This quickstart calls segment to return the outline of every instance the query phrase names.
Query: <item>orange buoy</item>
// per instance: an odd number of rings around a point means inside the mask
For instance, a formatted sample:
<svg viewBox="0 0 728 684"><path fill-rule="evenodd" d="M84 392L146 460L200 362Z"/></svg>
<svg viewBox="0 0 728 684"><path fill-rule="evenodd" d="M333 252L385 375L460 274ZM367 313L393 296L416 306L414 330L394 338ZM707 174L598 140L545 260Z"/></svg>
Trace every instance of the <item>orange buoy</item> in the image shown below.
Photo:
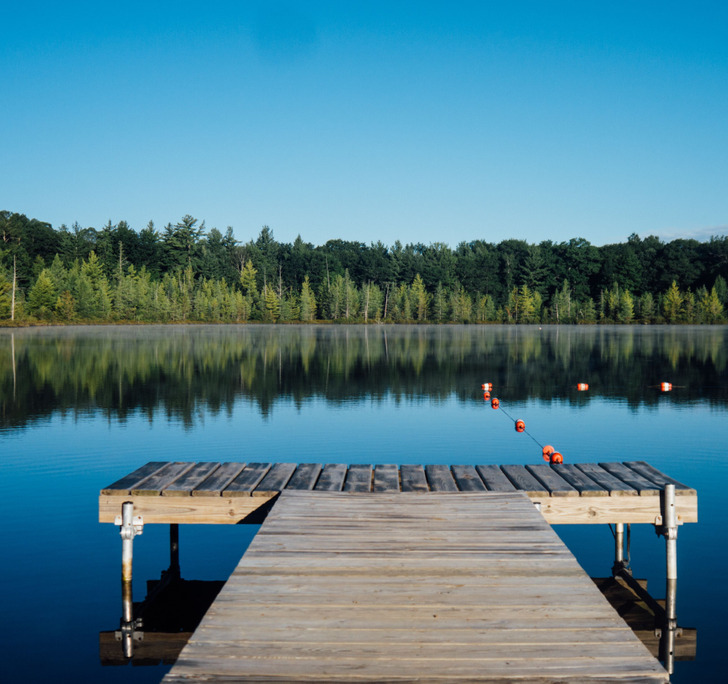
<svg viewBox="0 0 728 684"><path fill-rule="evenodd" d="M491 396L490 393L491 392L485 391L483 395L484 400L489 400Z"/></svg>
<svg viewBox="0 0 728 684"><path fill-rule="evenodd" d="M542 452L543 458L546 462L550 462L550 458L552 453L555 451L554 447L550 445L547 445L543 447Z"/></svg>
<svg viewBox="0 0 728 684"><path fill-rule="evenodd" d="M551 454L550 458L550 462L553 464L559 464L563 463L563 457L561 453L555 451Z"/></svg>
<svg viewBox="0 0 728 684"><path fill-rule="evenodd" d="M498 409L499 407L499 399L494 397L491 401L491 407L494 409Z"/></svg>
<svg viewBox="0 0 728 684"><path fill-rule="evenodd" d="M663 391L664 392L671 391L673 387L671 383L667 382L662 382L660 386L662 392Z"/></svg>
<svg viewBox="0 0 728 684"><path fill-rule="evenodd" d="M492 391L492 383L483 383L482 386L483 391Z"/></svg>
<svg viewBox="0 0 728 684"><path fill-rule="evenodd" d="M524 421L519 419L515 423L515 430L520 433L520 432L524 432L525 428L525 423Z"/></svg>
<svg viewBox="0 0 728 684"><path fill-rule="evenodd" d="M590 386L586 383L578 383L577 386L577 390L580 391L588 391L589 387Z"/></svg>

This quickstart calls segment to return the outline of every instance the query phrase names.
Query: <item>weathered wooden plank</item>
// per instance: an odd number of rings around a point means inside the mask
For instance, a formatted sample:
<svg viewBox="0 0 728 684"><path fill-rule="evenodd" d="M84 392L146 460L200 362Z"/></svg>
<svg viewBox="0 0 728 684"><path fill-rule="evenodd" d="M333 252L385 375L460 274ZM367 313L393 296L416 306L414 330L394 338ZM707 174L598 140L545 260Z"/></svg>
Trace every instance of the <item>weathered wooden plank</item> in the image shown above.
<svg viewBox="0 0 728 684"><path fill-rule="evenodd" d="M344 484L343 491L348 492L370 492L372 485L372 464L354 464L349 466Z"/></svg>
<svg viewBox="0 0 728 684"><path fill-rule="evenodd" d="M453 476L460 491L486 491L486 487L482 480L473 466L453 465L451 469Z"/></svg>
<svg viewBox="0 0 728 684"><path fill-rule="evenodd" d="M644 461L631 461L623 463L640 475L657 485L660 489L664 489L665 485L671 484L675 485L676 495L696 495L697 491L670 477Z"/></svg>
<svg viewBox="0 0 728 684"><path fill-rule="evenodd" d="M399 470L396 464L380 464L375 466L374 473L373 492L400 492Z"/></svg>
<svg viewBox="0 0 728 684"><path fill-rule="evenodd" d="M659 495L660 488L654 483L640 475L622 463L611 463L598 463L602 468L625 483L637 490L640 496L655 496Z"/></svg>
<svg viewBox="0 0 728 684"><path fill-rule="evenodd" d="M172 484L175 480L191 469L195 464L187 462L174 462L169 463L139 484L132 488L131 493L138 496L160 496L163 489Z"/></svg>
<svg viewBox="0 0 728 684"><path fill-rule="evenodd" d="M425 472L431 492L457 492L458 488L448 465L431 464L425 466Z"/></svg>
<svg viewBox="0 0 728 684"><path fill-rule="evenodd" d="M315 491L341 491L346 477L347 467L345 464L325 464L316 484L314 488Z"/></svg>
<svg viewBox="0 0 728 684"><path fill-rule="evenodd" d="M654 524L655 518L661 514L660 496L596 497L557 497L530 495L531 500L540 504L542 513L550 524L592 524L637 523ZM680 496L676 502L677 515L680 523L693 523L698 521L698 496Z"/></svg>
<svg viewBox="0 0 728 684"><path fill-rule="evenodd" d="M150 462L127 475L101 490L101 494L108 495L120 494L125 493L130 495L132 488L137 487L147 479L156 473L168 464L168 462Z"/></svg>
<svg viewBox="0 0 728 684"><path fill-rule="evenodd" d="M190 469L162 490L162 496L190 496L193 489L202 483L213 472L221 465L217 462L202 462L196 464Z"/></svg>
<svg viewBox="0 0 728 684"><path fill-rule="evenodd" d="M252 492L252 496L271 496L279 492L286 487L297 467L295 463L275 463L265 475Z"/></svg>
<svg viewBox="0 0 728 684"><path fill-rule="evenodd" d="M271 463L248 463L238 476L224 489L224 496L249 496L270 469Z"/></svg>
<svg viewBox="0 0 728 684"><path fill-rule="evenodd" d="M555 471L548 465L543 463L534 465L526 465L526 469L540 481L552 496L578 496L579 492Z"/></svg>
<svg viewBox="0 0 728 684"><path fill-rule="evenodd" d="M563 478L573 486L579 492L581 496L609 496L609 491L595 482L583 472L574 464L553 464L551 467Z"/></svg>
<svg viewBox="0 0 728 684"><path fill-rule="evenodd" d="M524 493L466 492L419 494L397 492L374 495L285 491L165 680L166 684L200 681L447 681L622 682L665 683L668 677L605 600ZM579 501L583 497L547 497L556 503ZM608 502L610 497L592 497L592 502Z"/></svg>
<svg viewBox="0 0 728 684"><path fill-rule="evenodd" d="M402 492L429 492L429 488L423 465L407 464L402 464L400 468L401 484Z"/></svg>
<svg viewBox="0 0 728 684"><path fill-rule="evenodd" d="M609 492L610 496L638 496L639 492L635 488L630 486L607 471L599 465L594 463L585 463L583 464L575 464L576 468L580 470Z"/></svg>
<svg viewBox="0 0 728 684"><path fill-rule="evenodd" d="M516 491L516 487L505 475L497 465L477 465L476 470L485 484L489 491L500 492L509 492Z"/></svg>
<svg viewBox="0 0 728 684"><path fill-rule="evenodd" d="M522 491L530 495L533 494L542 495L540 494L548 495L549 493L545 486L533 476L524 466L518 465L502 465L501 469L518 491Z"/></svg>
<svg viewBox="0 0 728 684"><path fill-rule="evenodd" d="M206 497L219 497L225 489L240 473L245 465L245 463L225 462L191 492L193 496Z"/></svg>
<svg viewBox="0 0 728 684"><path fill-rule="evenodd" d="M113 523L116 516L120 514L123 502L131 501L134 506L134 514L143 516L144 524L236 524L241 522L264 506L268 506L269 499L265 497L195 497L161 496L157 497L126 495L101 495L99 501L99 523Z"/></svg>
<svg viewBox="0 0 728 684"><path fill-rule="evenodd" d="M322 469L322 465L313 463L299 464L293 476L286 485L286 489L297 490L313 490Z"/></svg>

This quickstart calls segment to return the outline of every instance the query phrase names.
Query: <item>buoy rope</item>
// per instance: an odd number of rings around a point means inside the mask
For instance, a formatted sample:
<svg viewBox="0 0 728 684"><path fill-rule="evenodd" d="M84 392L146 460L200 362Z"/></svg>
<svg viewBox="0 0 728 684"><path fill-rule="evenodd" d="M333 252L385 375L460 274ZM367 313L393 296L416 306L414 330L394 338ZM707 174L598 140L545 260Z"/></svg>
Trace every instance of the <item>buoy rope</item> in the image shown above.
<svg viewBox="0 0 728 684"><path fill-rule="evenodd" d="M529 436L537 445L543 449L544 445L539 442L529 431L524 429L522 433ZM516 421L502 406L502 400L499 399L500 403L499 404L499 408L515 425Z"/></svg>

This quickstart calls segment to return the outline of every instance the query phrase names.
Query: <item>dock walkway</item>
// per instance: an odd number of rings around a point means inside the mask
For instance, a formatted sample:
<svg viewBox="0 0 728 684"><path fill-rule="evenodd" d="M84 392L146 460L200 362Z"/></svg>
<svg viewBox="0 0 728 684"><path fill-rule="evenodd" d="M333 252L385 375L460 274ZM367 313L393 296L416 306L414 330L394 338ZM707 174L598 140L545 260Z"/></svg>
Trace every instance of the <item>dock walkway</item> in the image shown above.
<svg viewBox="0 0 728 684"><path fill-rule="evenodd" d="M663 683L669 681L666 672L619 617L523 491L431 492L427 497L410 491L369 494L284 489L241 561L164 681L168 684L245 681L340 681L598 682Z"/></svg>

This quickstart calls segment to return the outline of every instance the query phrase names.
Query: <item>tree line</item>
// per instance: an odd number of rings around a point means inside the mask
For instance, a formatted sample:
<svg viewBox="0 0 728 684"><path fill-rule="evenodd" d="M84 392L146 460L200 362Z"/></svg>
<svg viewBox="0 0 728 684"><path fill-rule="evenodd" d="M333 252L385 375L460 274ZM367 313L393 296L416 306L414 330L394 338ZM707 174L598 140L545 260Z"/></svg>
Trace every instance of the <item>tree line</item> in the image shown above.
<svg viewBox="0 0 728 684"><path fill-rule="evenodd" d="M59 228L22 214L0 211L0 318L17 321L270 322L307 321L477 323L724 323L728 296L728 236L703 241L680 239L664 242L656 237L631 235L625 243L596 246L579 237L558 244L547 240L534 245L514 238L495 244L481 240L460 243L453 249L444 243L392 244L331 240L317 247L299 237L292 243L279 243L266 225L255 239L239 243L229 226L224 233L188 215L158 231L152 222L138 232L123 221L97 229L63 225Z"/></svg>

